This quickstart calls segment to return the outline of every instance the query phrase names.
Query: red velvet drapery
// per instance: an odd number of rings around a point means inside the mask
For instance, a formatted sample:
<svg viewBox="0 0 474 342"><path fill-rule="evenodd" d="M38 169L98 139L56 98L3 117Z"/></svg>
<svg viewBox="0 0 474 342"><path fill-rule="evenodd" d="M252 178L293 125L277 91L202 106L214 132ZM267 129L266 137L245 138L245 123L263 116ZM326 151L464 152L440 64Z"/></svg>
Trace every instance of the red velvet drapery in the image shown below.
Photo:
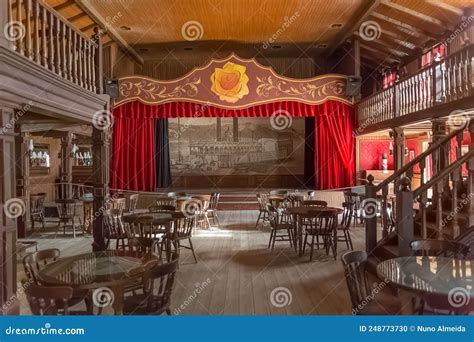
<svg viewBox="0 0 474 342"><path fill-rule="evenodd" d="M316 117L316 148L315 169L317 182L320 189L328 189L353 185L355 172L354 157L353 110L351 106L341 102L331 100L319 105L310 105L292 101L278 102L260 105L244 109L233 110L223 109L203 104L197 104L185 102L173 102L157 105L146 105L137 101L126 103L114 109L114 150L112 163L111 186L117 189L144 190L154 190L156 182L154 170L155 166L154 155L153 118L195 117L270 117L276 113L298 117Z"/></svg>

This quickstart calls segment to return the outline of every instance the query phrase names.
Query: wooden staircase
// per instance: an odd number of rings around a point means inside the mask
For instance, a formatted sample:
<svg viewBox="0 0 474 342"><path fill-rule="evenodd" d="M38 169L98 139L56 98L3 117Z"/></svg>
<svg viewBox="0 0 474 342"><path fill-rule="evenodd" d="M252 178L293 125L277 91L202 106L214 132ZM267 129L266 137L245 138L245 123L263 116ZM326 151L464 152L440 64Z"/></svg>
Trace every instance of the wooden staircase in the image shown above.
<svg viewBox="0 0 474 342"><path fill-rule="evenodd" d="M410 242L417 239L439 239L459 241L469 245L474 251L474 150L473 146L474 130L474 119L470 119L464 126L431 145L429 149L397 171L381 183L377 185L373 184L373 177L369 175L363 207L365 213L366 239L366 248L371 262L374 266L382 260L411 254ZM462 154L461 147L463 135L466 130L470 131L471 139L470 148L467 153ZM421 180L421 185L415 189L410 188L415 167L420 170ZM423 179L427 157L432 159L432 177L428 180ZM395 200L393 209L388 190L390 185L393 185ZM452 143L456 144L455 155L450 156Z"/></svg>

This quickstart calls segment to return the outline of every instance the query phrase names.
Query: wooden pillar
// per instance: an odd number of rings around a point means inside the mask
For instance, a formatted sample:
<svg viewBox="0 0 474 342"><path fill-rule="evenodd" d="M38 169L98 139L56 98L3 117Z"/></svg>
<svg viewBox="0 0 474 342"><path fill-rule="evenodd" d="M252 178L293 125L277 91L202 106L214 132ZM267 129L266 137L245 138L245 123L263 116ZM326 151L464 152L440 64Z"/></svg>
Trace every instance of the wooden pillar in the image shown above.
<svg viewBox="0 0 474 342"><path fill-rule="evenodd" d="M19 314L19 305L18 301L14 295L17 289L16 250L16 243L17 235L15 218L11 214L12 205L17 205L21 203L15 199L15 166L14 162L16 154L15 153L14 112L12 108L4 107L0 104L0 162L0 263L0 305L2 305L1 314ZM0 10L0 17L2 15Z"/></svg>
<svg viewBox="0 0 474 342"><path fill-rule="evenodd" d="M233 140L234 142L238 142L239 140L239 133L238 118L233 118Z"/></svg>
<svg viewBox="0 0 474 342"><path fill-rule="evenodd" d="M437 174L441 170L445 169L449 164L449 154L450 148L449 142L440 148L441 153L435 155L433 161L433 175ZM435 143L445 138L449 133L448 128L445 117L440 119L432 119L432 142Z"/></svg>
<svg viewBox="0 0 474 342"><path fill-rule="evenodd" d="M410 244L414 239L413 200L413 193L410 188L411 184L411 180L405 176L400 182L400 191L397 192L397 203L396 207L397 213L396 212L397 221L398 251L400 257L413 255Z"/></svg>
<svg viewBox="0 0 474 342"><path fill-rule="evenodd" d="M104 73L103 66L103 50L102 43L101 39L102 33L98 26L94 28L94 35L91 40L98 46L94 46L91 48L97 49L94 56L95 72L96 91L99 95L104 93L103 85L104 87L103 77Z"/></svg>
<svg viewBox="0 0 474 342"><path fill-rule="evenodd" d="M9 13L12 13L9 8L9 1L0 1L0 46L3 47L7 48L11 45L10 41L6 39L5 34L5 28L6 28L9 21L10 21L9 17Z"/></svg>
<svg viewBox="0 0 474 342"><path fill-rule="evenodd" d="M29 180L30 174L30 157L28 149L28 144L31 137L29 133L21 132L21 128L18 124L15 128L15 144L16 156L15 161L16 183L16 197L23 200L25 209L25 214L17 218L17 224L18 238L25 238L31 233L28 229L30 222L29 208L30 206L29 200L30 196Z"/></svg>
<svg viewBox="0 0 474 342"><path fill-rule="evenodd" d="M354 64L354 74L357 78L361 76L361 61L360 44L359 37L354 35L353 38L353 44ZM359 90L359 93L355 98L356 101L361 100L361 95Z"/></svg>
<svg viewBox="0 0 474 342"><path fill-rule="evenodd" d="M366 234L366 251L369 256L374 250L377 244L377 218L375 214L376 212L374 208L376 207L376 186L373 184L374 178L372 175L368 175L367 179L368 183L365 190L366 194L363 204L362 210L364 210L365 220Z"/></svg>
<svg viewBox="0 0 474 342"><path fill-rule="evenodd" d="M395 172L404 166L405 154L405 143L404 130L402 127L398 127L391 130L390 134L393 139L393 146L394 162L394 166Z"/></svg>
<svg viewBox="0 0 474 342"><path fill-rule="evenodd" d="M106 208L106 202L109 197L109 148L110 132L109 128L100 129L93 127L92 139L93 171L94 200L93 207L93 242L92 247L94 251L106 250L104 223L103 214Z"/></svg>
<svg viewBox="0 0 474 342"><path fill-rule="evenodd" d="M72 168L73 164L72 147L72 141L74 137L73 133L67 132L61 138L61 145L60 154L61 158L60 169L60 182L63 183L59 188L61 189L61 198L66 199L72 198Z"/></svg>

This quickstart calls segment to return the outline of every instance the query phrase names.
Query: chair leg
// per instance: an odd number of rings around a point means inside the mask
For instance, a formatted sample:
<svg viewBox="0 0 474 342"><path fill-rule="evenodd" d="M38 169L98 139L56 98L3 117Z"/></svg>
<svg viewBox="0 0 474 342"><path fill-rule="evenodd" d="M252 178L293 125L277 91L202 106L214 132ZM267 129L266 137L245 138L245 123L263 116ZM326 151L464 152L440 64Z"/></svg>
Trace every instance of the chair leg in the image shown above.
<svg viewBox="0 0 474 342"><path fill-rule="evenodd" d="M261 211L260 211L258 216L255 228L258 228L258 226L262 213Z"/></svg>
<svg viewBox="0 0 474 342"><path fill-rule="evenodd" d="M312 235L311 245L310 248L311 246L310 253L310 261L314 260L313 259L314 245L314 243L315 235Z"/></svg>
<svg viewBox="0 0 474 342"><path fill-rule="evenodd" d="M308 235L306 232L303 245L303 254L305 253L307 242Z"/></svg>
<svg viewBox="0 0 474 342"><path fill-rule="evenodd" d="M41 214L41 220L43 231L45 230L45 223L44 214Z"/></svg>
<svg viewBox="0 0 474 342"><path fill-rule="evenodd" d="M288 229L287 232L290 244L291 249L293 246L292 242L292 238L291 229Z"/></svg>
<svg viewBox="0 0 474 342"><path fill-rule="evenodd" d="M350 232L348 229L347 234L347 235L351 251L352 250L354 250L353 244Z"/></svg>
<svg viewBox="0 0 474 342"><path fill-rule="evenodd" d="M273 252L276 240L276 236L277 232L276 230L273 230L273 238L272 245L271 249L272 251Z"/></svg>
<svg viewBox="0 0 474 342"><path fill-rule="evenodd" d="M188 238L188 239L190 246L195 262L196 263L198 262L196 257L195 253L191 239L192 238Z"/></svg>
<svg viewBox="0 0 474 342"><path fill-rule="evenodd" d="M217 213L214 213L214 218L216 222L218 228L219 226L220 228L220 224Z"/></svg>

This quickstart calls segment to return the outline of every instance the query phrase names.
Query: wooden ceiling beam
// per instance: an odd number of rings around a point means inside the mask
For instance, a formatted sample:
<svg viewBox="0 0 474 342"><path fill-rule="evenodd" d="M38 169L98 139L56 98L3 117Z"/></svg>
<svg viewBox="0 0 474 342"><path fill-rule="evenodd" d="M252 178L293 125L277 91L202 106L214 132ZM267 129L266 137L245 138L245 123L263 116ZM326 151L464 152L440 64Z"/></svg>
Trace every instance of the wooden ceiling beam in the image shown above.
<svg viewBox="0 0 474 342"><path fill-rule="evenodd" d="M401 57L412 55L413 51L401 45L393 44L394 43L391 44L382 39L382 34L378 39L370 40L366 40L361 36L359 32L355 32L355 35L361 38L361 41L366 41L370 45L371 43L377 45L382 49L387 52Z"/></svg>
<svg viewBox="0 0 474 342"><path fill-rule="evenodd" d="M102 29L106 31L113 40L130 56L137 62L142 65L144 64L144 60L131 45L127 43L125 39L111 26L105 24L104 18L100 15L98 11L91 6L87 1L83 0L75 0L76 5L83 11L88 14L91 19L99 25Z"/></svg>
<svg viewBox="0 0 474 342"><path fill-rule="evenodd" d="M382 4L390 8L402 13L413 17L420 20L445 29L450 30L455 29L449 24L445 23L438 19L427 15L396 3L394 3L390 0L382 0Z"/></svg>
<svg viewBox="0 0 474 342"><path fill-rule="evenodd" d="M52 8L56 11L60 11L75 4L75 1L73 0L67 0L65 2L55 6Z"/></svg>
<svg viewBox="0 0 474 342"><path fill-rule="evenodd" d="M78 20L83 19L81 18L87 17L87 14L84 12L80 12L79 14L75 15L74 16L67 19L69 22L73 23Z"/></svg>
<svg viewBox="0 0 474 342"><path fill-rule="evenodd" d="M394 56L383 51L377 49L366 44L366 42L361 42L361 43L360 47L365 50L371 52L371 55L377 55L381 56L382 60L386 60L390 63L395 63L399 64L401 63L401 59L400 59L396 56Z"/></svg>
<svg viewBox="0 0 474 342"><path fill-rule="evenodd" d="M80 29L82 32L86 32L91 29L92 29L97 26L99 25L97 24L93 22L93 23L90 24Z"/></svg>
<svg viewBox="0 0 474 342"><path fill-rule="evenodd" d="M443 10L451 12L453 14L461 17L464 13L463 9L457 7L443 2L440 0L424 0L428 3L433 6Z"/></svg>
<svg viewBox="0 0 474 342"><path fill-rule="evenodd" d="M425 30L411 25L401 21L374 11L371 15L375 18L379 20L385 21L394 25L399 27L397 28L403 32L408 32L412 31L421 36L424 36L428 39L426 40L431 39L436 40L440 37L437 37L429 32Z"/></svg>
<svg viewBox="0 0 474 342"><path fill-rule="evenodd" d="M363 3L355 15L354 15L352 20L348 23L344 27L329 45L331 47L326 55L330 55L343 43L356 31L358 30L360 26L366 19L380 4L381 0L371 0L369 1L364 1Z"/></svg>

